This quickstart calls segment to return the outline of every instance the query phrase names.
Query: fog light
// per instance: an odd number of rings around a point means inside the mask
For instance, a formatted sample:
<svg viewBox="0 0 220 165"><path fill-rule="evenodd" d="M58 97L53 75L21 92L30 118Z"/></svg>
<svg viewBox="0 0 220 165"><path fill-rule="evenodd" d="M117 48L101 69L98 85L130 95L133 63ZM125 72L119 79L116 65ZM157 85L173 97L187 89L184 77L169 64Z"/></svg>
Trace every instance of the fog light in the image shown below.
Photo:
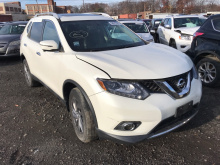
<svg viewBox="0 0 220 165"><path fill-rule="evenodd" d="M133 122L129 121L124 121L120 123L115 127L115 130L128 131L132 131L136 129L141 123L142 122L136 121Z"/></svg>

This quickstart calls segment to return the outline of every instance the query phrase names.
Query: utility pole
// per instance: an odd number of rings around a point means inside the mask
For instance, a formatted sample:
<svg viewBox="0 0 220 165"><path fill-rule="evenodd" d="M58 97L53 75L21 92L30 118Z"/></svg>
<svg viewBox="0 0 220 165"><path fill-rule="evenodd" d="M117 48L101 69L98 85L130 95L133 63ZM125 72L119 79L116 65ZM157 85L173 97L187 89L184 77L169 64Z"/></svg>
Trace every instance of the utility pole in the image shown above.
<svg viewBox="0 0 220 165"><path fill-rule="evenodd" d="M36 13L40 13L39 12L38 0L36 0L38 12Z"/></svg>
<svg viewBox="0 0 220 165"><path fill-rule="evenodd" d="M84 0L83 1L83 12L85 12Z"/></svg>

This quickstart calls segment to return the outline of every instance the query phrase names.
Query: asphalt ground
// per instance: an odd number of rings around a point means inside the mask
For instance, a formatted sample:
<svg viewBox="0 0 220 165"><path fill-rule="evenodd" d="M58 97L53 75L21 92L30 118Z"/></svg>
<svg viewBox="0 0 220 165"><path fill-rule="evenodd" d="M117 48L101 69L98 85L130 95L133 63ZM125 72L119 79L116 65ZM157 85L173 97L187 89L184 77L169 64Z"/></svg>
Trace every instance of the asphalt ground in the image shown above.
<svg viewBox="0 0 220 165"><path fill-rule="evenodd" d="M203 96L201 101L199 113L187 124L175 131L154 139L144 141L140 143L132 145L124 145L105 140L99 140L85 144L79 141L75 135L68 113L62 102L45 87L29 88L26 84L23 71L23 66L18 58L0 58L0 165L8 164L29 165L41 164L48 165L63 164L67 165L72 164L136 164L206 164L220 164L220 88L203 88Z"/></svg>

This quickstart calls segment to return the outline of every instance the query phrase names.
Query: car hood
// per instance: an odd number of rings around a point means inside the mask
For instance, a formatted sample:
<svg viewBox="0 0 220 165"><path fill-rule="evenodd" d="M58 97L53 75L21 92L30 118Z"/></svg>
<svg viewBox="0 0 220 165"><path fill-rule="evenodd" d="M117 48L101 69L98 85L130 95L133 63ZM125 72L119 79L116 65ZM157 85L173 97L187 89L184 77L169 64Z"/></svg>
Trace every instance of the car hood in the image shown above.
<svg viewBox="0 0 220 165"><path fill-rule="evenodd" d="M186 28L176 28L175 31L178 31L176 30L181 31L181 33L192 35L201 27L199 25L198 27Z"/></svg>
<svg viewBox="0 0 220 165"><path fill-rule="evenodd" d="M12 35L0 35L0 43L6 43L10 42L14 40L19 40L20 38L20 34L14 34Z"/></svg>
<svg viewBox="0 0 220 165"><path fill-rule="evenodd" d="M76 56L80 59L93 65L103 70L109 74L111 78L120 79L158 79L170 77L178 75L184 73L188 71L192 68L193 64L189 57L177 50L167 46L160 44L150 43L150 44L142 46L114 50L98 52L77 52Z"/></svg>
<svg viewBox="0 0 220 165"><path fill-rule="evenodd" d="M138 35L143 39L147 41L153 39L152 35L149 33L135 33Z"/></svg>

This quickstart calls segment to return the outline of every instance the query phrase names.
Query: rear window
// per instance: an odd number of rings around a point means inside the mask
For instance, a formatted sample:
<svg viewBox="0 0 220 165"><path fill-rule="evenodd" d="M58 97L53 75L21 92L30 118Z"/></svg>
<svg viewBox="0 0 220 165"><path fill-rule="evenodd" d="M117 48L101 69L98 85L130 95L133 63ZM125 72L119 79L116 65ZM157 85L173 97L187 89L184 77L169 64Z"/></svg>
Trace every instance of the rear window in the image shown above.
<svg viewBox="0 0 220 165"><path fill-rule="evenodd" d="M41 36L43 35L41 35L43 24L43 22L34 22L32 25L31 31L30 34L30 38L35 41L38 42L42 41L41 40Z"/></svg>
<svg viewBox="0 0 220 165"><path fill-rule="evenodd" d="M213 25L214 29L220 31L220 18L216 19L213 19Z"/></svg>

